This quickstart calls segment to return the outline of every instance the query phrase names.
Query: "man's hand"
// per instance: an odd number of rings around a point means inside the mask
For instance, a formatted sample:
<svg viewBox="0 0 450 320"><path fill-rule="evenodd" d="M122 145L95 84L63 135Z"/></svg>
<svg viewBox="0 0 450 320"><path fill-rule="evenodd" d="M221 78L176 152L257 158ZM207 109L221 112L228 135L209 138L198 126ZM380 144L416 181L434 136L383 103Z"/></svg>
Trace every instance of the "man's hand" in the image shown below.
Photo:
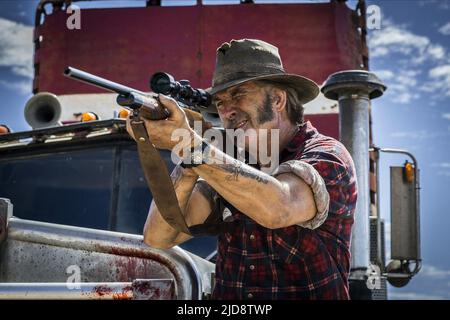
<svg viewBox="0 0 450 320"><path fill-rule="evenodd" d="M169 117L163 120L151 120L143 119L150 140L157 149L166 149L170 150L180 142L178 141L172 141L172 133L177 129L181 129L186 130L185 135L194 136L194 132L190 127L185 112L177 103L173 98L160 94L159 95L159 100L163 107L165 107L170 113ZM134 140L133 132L130 123L130 119L128 116L127 121L127 131Z"/></svg>

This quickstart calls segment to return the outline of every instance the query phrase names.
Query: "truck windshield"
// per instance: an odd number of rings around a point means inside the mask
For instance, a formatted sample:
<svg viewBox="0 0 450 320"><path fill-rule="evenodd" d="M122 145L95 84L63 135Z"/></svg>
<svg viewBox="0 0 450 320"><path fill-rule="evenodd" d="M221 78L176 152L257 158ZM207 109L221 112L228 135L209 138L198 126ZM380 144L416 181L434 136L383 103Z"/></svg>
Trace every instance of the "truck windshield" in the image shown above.
<svg viewBox="0 0 450 320"><path fill-rule="evenodd" d="M113 173L112 175L114 150L103 148L95 150L69 151L54 153L40 154L0 161L0 188L1 196L10 199L14 206L14 215L20 218L55 223L65 224L100 229L109 229L109 212L111 204Z"/></svg>
<svg viewBox="0 0 450 320"><path fill-rule="evenodd" d="M19 218L69 225L137 234L141 234L152 198L145 181L134 143L107 144L88 147L84 146L54 148L49 152L35 152L4 157L0 159L0 197L9 198L14 206L14 215ZM215 250L215 237L206 237L193 240L181 246L199 255L205 257ZM170 173L173 167L169 152L163 152Z"/></svg>

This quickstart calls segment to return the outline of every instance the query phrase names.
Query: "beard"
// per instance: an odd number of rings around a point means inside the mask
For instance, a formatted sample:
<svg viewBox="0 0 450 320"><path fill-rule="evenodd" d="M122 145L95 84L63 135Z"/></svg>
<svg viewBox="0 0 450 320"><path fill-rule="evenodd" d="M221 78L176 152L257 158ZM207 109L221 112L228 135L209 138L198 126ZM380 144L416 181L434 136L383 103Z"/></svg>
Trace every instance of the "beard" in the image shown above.
<svg viewBox="0 0 450 320"><path fill-rule="evenodd" d="M274 119L274 112L272 108L272 98L270 94L266 92L265 100L264 98L263 105L257 108L258 112L257 121L258 125L264 124L265 123Z"/></svg>
<svg viewBox="0 0 450 320"><path fill-rule="evenodd" d="M267 92L261 105L255 105L256 113L256 117L254 118L247 112L241 112L237 118L231 121L224 126L228 129L234 129L239 122L246 119L251 127L255 128L254 124L261 125L265 123L274 119L275 114L272 108L272 96Z"/></svg>

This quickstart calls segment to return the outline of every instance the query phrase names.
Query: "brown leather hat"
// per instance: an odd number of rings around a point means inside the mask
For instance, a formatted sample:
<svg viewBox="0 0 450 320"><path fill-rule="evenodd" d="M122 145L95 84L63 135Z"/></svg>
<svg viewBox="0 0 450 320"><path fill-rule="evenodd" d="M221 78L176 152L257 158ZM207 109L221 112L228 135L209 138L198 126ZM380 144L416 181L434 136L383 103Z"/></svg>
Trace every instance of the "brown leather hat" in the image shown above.
<svg viewBox="0 0 450 320"><path fill-rule="evenodd" d="M207 91L213 95L219 92L248 81L257 80L275 80L280 82L284 82L288 85L297 90L302 105L314 99L319 94L319 87L315 82L305 77L293 74L286 73L282 65L281 57L278 52L278 48L264 41L252 39L241 39L223 43L217 50L216 64L211 87Z"/></svg>

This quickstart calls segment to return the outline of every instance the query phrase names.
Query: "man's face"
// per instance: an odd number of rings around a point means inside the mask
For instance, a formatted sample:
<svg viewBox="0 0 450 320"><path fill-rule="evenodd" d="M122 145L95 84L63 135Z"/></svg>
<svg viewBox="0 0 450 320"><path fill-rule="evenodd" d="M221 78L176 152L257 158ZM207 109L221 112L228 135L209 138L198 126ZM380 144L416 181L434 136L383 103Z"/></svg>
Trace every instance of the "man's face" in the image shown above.
<svg viewBox="0 0 450 320"><path fill-rule="evenodd" d="M224 129L241 129L246 132L245 146L247 150L250 144L256 145L259 137L263 132L258 129L272 129L276 128L276 122L274 119L276 115L273 109L272 96L269 89L252 81L236 86L216 94L213 99L213 102L216 106L220 117L223 123ZM255 135L250 135L252 130Z"/></svg>
<svg viewBox="0 0 450 320"><path fill-rule="evenodd" d="M274 117L274 112L272 106L272 97L267 89L253 82L247 82L241 85L238 85L216 94L213 99L213 102L216 106L225 129L243 129L244 131L248 129L270 129L270 122Z"/></svg>

